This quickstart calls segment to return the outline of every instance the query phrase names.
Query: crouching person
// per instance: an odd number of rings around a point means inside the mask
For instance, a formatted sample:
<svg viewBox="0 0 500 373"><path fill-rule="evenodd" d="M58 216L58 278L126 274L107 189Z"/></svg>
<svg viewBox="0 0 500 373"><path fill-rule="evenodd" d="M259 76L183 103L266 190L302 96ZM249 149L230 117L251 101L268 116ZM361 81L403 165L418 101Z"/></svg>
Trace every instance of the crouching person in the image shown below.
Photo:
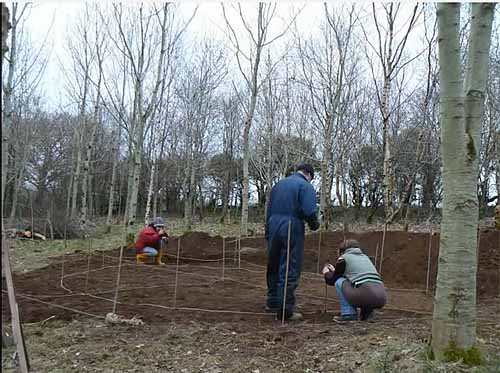
<svg viewBox="0 0 500 373"><path fill-rule="evenodd" d="M154 260L154 264L163 265L162 259L163 253L163 247L167 244L168 236L165 230L165 224L163 218L157 217L150 221L152 222L140 231L134 244L134 248L136 252L137 261L143 263L148 263L148 257Z"/></svg>
<svg viewBox="0 0 500 373"><path fill-rule="evenodd" d="M335 316L333 320L337 322L354 321L358 320L357 308L361 308L360 315L360 320L367 320L373 317L373 309L382 308L386 303L386 291L382 280L375 267L367 255L364 254L358 241L349 239L342 244L339 250L340 255L336 262L335 266L331 264L326 264L322 270L326 283L335 287L340 302L341 312L340 316Z"/></svg>

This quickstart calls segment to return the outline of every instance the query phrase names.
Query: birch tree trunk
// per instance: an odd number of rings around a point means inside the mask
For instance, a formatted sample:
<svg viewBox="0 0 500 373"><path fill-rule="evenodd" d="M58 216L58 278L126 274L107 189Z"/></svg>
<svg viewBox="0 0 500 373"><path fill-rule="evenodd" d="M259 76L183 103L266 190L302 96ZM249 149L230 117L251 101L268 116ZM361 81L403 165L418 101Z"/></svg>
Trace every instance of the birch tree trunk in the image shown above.
<svg viewBox="0 0 500 373"><path fill-rule="evenodd" d="M156 162L156 167L157 169L154 175L153 186L154 191L153 196L153 202L152 213L153 217L158 216L158 197L159 191L160 193L158 186L160 169L159 171L159 165L157 161ZM162 152L160 152L159 160L160 159L162 158Z"/></svg>
<svg viewBox="0 0 500 373"><path fill-rule="evenodd" d="M9 145L10 141L9 137L12 131L12 116L13 112L12 105L12 100L14 77L14 73L16 68L17 56L17 25L18 21L17 14L18 3L12 3L12 18L11 27L9 59L7 81L3 87L2 130L2 207L4 203L4 197L9 164ZM2 40L2 51L6 52L6 46L4 49L4 40ZM6 32L2 29L2 38L6 38ZM2 18L4 15L4 4L2 6ZM7 10L7 21L6 26L8 23L8 8L5 7ZM3 64L3 56L2 58L2 66ZM4 23L2 21L2 28Z"/></svg>
<svg viewBox="0 0 500 373"><path fill-rule="evenodd" d="M19 170L16 177L14 181L15 185L14 186L12 198L12 202L10 216L10 224L13 223L16 215L17 209L18 196L24 179L24 172L26 167L27 157L27 153L28 151L26 147L24 147L20 165L19 166Z"/></svg>
<svg viewBox="0 0 500 373"><path fill-rule="evenodd" d="M70 217L75 217L77 209L77 202L78 188L80 179L82 159L82 151L81 147L82 141L82 136L81 129L77 128L75 129L76 145L76 159L75 170L72 179L72 188L71 204Z"/></svg>
<svg viewBox="0 0 500 373"><path fill-rule="evenodd" d="M2 171L1 192L2 218L3 216L4 194L6 183L8 168L8 137L6 129L6 125L4 121L2 121ZM9 10L5 4L1 2L1 32L2 66L2 72L3 70L3 64L5 53L8 49L6 41L8 36L8 31L11 26L9 22ZM3 338L3 332L2 335Z"/></svg>
<svg viewBox="0 0 500 373"><path fill-rule="evenodd" d="M331 191L332 187L330 182L331 174L330 166L332 162L333 133L334 128L333 123L333 116L330 112L326 117L326 120L323 139L323 157L321 163L321 180L320 203L320 210L324 212L325 218L324 222L326 229L328 229L328 225L331 219L331 211L330 207L331 201Z"/></svg>
<svg viewBox="0 0 500 373"><path fill-rule="evenodd" d="M85 128L87 127L86 111L89 79L89 68L87 52L87 48L85 46L85 57L83 91L82 100L80 105L79 118L79 126L75 130L77 141L76 146L77 148L75 172L74 173L71 208L70 217L76 217L77 211L77 201L79 185L81 177L82 161L82 148ZM86 186L82 186L84 190Z"/></svg>
<svg viewBox="0 0 500 373"><path fill-rule="evenodd" d="M439 39L440 86L442 156L443 162L443 213L441 229L439 260L432 328L432 348L435 355L440 360L445 358L444 352L447 348L454 347L465 350L474 346L476 341L476 315L477 229L478 215L477 176L482 108L484 100L493 14L495 4L472 4L471 25L465 80L462 89L459 33L461 4L453 3L440 3L437 10Z"/></svg>
<svg viewBox="0 0 500 373"><path fill-rule="evenodd" d="M127 191L125 200L124 223L126 226L128 219L130 205L129 207L131 193L131 189L133 184L133 155L134 143L133 139L135 128L134 124L133 127L127 137L128 139L128 148L126 174L127 187ZM135 103L134 105L134 109L132 118L136 117L135 116Z"/></svg>
<svg viewBox="0 0 500 373"><path fill-rule="evenodd" d="M1 54L2 62L2 68L3 66L3 61L5 54L8 50L7 43L6 43L8 35L8 32L11 27L11 25L9 21L10 14L8 7L4 4L6 3L1 3L1 35L2 41L1 39L1 44L2 56Z"/></svg>
<svg viewBox="0 0 500 373"><path fill-rule="evenodd" d="M381 102L381 108L383 124L383 150L384 154L383 167L383 183L385 216L388 217L392 215L394 207L393 205L394 183L390 141L389 129L390 119L389 101L391 86L389 76L385 75L384 78L383 92ZM392 55L392 27L391 29L391 41L389 44L389 53L388 57L389 65ZM393 70L390 65L387 70Z"/></svg>
<svg viewBox="0 0 500 373"><path fill-rule="evenodd" d="M390 119L392 110L390 106L391 94L391 83L397 76L403 67L410 63L414 58L410 58L405 60L403 56L408 37L411 31L415 26L419 16L419 4L415 5L410 17L405 23L406 30L403 34L394 28L401 4L397 3L391 3L382 5L385 18L387 23L387 27L382 27L378 19L374 2L372 7L374 22L377 33L377 47L372 43L373 35L369 36L364 28L363 29L367 43L377 55L383 72L383 77L382 92L380 92L376 81L374 69L370 61L370 66L376 87L379 106L382 118L383 134L383 151L384 155L383 168L383 183L384 205L386 219L394 214L394 172L392 155L391 150L391 123ZM395 40L399 36L399 40Z"/></svg>
<svg viewBox="0 0 500 373"><path fill-rule="evenodd" d="M132 169L129 181L131 182L130 191L128 198L129 203L127 221L128 226L134 225L136 221L137 209L137 203L141 169L142 163L142 152L143 148L145 119L142 114L143 102L143 79L142 72L136 81L137 87L137 105L138 109L134 119L137 123L136 132L136 137L134 143L132 155L132 161L131 165ZM140 57L139 70L142 70L143 62L144 64L143 58Z"/></svg>
<svg viewBox="0 0 500 373"><path fill-rule="evenodd" d="M137 124L133 152L132 175L131 179L130 196L128 196L128 212L127 225L134 225L136 221L138 195L141 169L142 165L142 155L144 139L144 130L146 122L156 112L158 103L157 96L163 77L162 75L166 51L166 39L167 17L169 3L163 5L163 13L162 17L158 17L161 28L161 39L155 83L149 103L144 109L144 92L145 70L146 66L145 55L146 41L149 37L144 33L143 16L143 10L141 6L140 10L141 38L140 52L137 61L137 65L134 69L135 73L136 99L137 110L133 119ZM134 57L130 54L128 57L133 65ZM123 42L127 43L124 37Z"/></svg>
<svg viewBox="0 0 500 373"><path fill-rule="evenodd" d="M144 221L145 221L145 225L147 225L150 219L151 205L151 204L153 193L154 184L156 172L156 156L153 155L153 163L151 167L151 171L148 189L145 214ZM155 153L155 151L152 152Z"/></svg>
<svg viewBox="0 0 500 373"><path fill-rule="evenodd" d="M252 71L251 96L247 117L245 121L243 133L243 185L241 225L241 234L245 236L248 232L248 213L249 191L249 135L255 111L258 89L258 72L262 49L262 36L259 31L259 37L257 45L255 60ZM262 26L262 2L259 6L258 29L260 30Z"/></svg>
<svg viewBox="0 0 500 373"><path fill-rule="evenodd" d="M69 177L68 183L66 191L67 191L66 200L66 206L65 215L66 219L68 219L70 215L71 201L72 193L74 178L74 173L72 173ZM76 149L77 148L73 147L72 152L72 158L70 159L74 160L75 158ZM71 164L71 168L73 168L73 164L74 162L72 160Z"/></svg>
<svg viewBox="0 0 500 373"><path fill-rule="evenodd" d="M2 56L1 54L2 62L2 72L3 70L3 62L5 53L8 49L6 43L7 36L9 27L10 27L9 20L9 10L5 4L1 2L1 42ZM1 190L2 198L1 202L2 208L2 217L3 219L4 194L5 187L7 174L7 165L8 167L7 158L7 152L8 138L6 138L5 128L5 124L2 120L2 179ZM3 323L2 324L2 346L8 346L12 344L12 339L8 336L4 330ZM3 264L2 266L2 278L5 277ZM3 220L2 221L2 232L3 230ZM3 244L2 249L3 251Z"/></svg>
<svg viewBox="0 0 500 373"><path fill-rule="evenodd" d="M249 136L254 116L257 99L257 94L259 89L258 76L259 66L263 49L277 39L281 37L284 33L279 35L267 42L266 39L268 37L269 25L275 14L276 8L276 4L267 4L260 2L258 3L257 26L255 31L251 30L248 22L244 18L241 7L238 3L239 14L242 22L252 42L250 53L246 55L242 51L237 37L233 28L227 18L223 3L222 8L226 24L229 30L229 35L231 43L237 52L235 52L239 68L245 80L250 93L250 98L246 113L243 130L243 164L241 210L241 221L240 232L243 236L248 234L248 211L249 189ZM247 73L242 69L241 60L242 56L249 62L250 70L250 77L247 77Z"/></svg>
<svg viewBox="0 0 500 373"><path fill-rule="evenodd" d="M184 224L189 231L192 226L192 199L193 191L191 188L191 177L193 165L192 164L192 156L191 141L190 144L189 149L187 153L187 166L183 180L184 202Z"/></svg>
<svg viewBox="0 0 500 373"><path fill-rule="evenodd" d="M237 107L232 99L223 102L223 121L224 125L223 140L223 150L224 160L226 163L224 174L222 198L223 206L222 214L220 220L221 223L226 224L230 224L230 208L229 210L230 201L231 181L233 161L233 149L234 133L236 132L237 120Z"/></svg>
<svg viewBox="0 0 500 373"><path fill-rule="evenodd" d="M117 169L117 165L119 157L119 151L120 145L119 147L121 136L121 126L119 132L118 130L118 135L115 140L113 151L113 159L112 172L109 192L108 209L107 217L106 222L106 231L109 232L111 231L111 227L113 211L116 179ZM115 134L115 131L112 132Z"/></svg>
<svg viewBox="0 0 500 373"><path fill-rule="evenodd" d="M274 107L273 108L272 103L268 109L267 117L268 125L268 135L267 158L269 163L266 168L266 174L265 197L264 216L267 216L267 211L269 203L272 186L272 180L274 173L273 165L274 163L274 156L273 149L274 137L274 133L273 129L275 125L275 121L273 117L273 113ZM271 79L269 79L269 100L272 101L272 92Z"/></svg>
<svg viewBox="0 0 500 373"><path fill-rule="evenodd" d="M96 131L101 121L100 109L101 87L103 73L102 66L102 55L100 50L101 46L96 43L99 73L96 91L96 98L94 112L94 117L91 126L90 136L88 140L85 160L83 165L82 186L82 196L80 220L80 226L84 229L87 224L88 216L88 207L93 208L88 197L88 193L90 189L90 179L89 175L90 171L90 163L92 155L92 151L94 144Z"/></svg>

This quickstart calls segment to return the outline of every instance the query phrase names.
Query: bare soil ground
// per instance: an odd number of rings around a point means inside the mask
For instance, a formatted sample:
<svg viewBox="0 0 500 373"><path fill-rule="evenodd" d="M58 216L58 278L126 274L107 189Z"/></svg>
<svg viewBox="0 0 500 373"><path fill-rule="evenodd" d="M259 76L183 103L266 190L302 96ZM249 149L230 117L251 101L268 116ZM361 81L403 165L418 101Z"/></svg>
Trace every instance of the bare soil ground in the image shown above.
<svg viewBox="0 0 500 373"><path fill-rule="evenodd" d="M38 371L217 372L281 372L460 371L467 368L460 365L436 365L423 357L429 333L436 271L439 236L420 233L387 232L383 255L381 251L382 232L368 232L347 235L359 240L378 265L382 256L382 275L389 290L389 305L377 313L375 322L340 325L332 323L332 316L339 310L333 288L326 289L322 277L317 274L318 265L336 259L336 246L344 239L343 233L329 232L320 234L307 235L304 268L298 292L298 308L306 316L303 322L283 326L265 311L265 241L261 238L241 239L241 257L237 251L238 241L232 238L212 237L205 233L192 233L170 240L166 266L159 267L135 264L132 249L125 250L116 313L128 318L138 317L147 324L137 327L109 325L102 320L112 309L118 269L119 249L88 253L80 252L52 259L48 266L14 276L19 305L33 368ZM500 365L500 298L500 231L481 232L478 273L479 343L486 357L485 371L495 371ZM2 318L4 322L10 318L7 295L2 291ZM2 354L2 368L12 368L12 358ZM426 294L428 253L431 249L429 290ZM178 268L176 258L179 238L181 250Z"/></svg>

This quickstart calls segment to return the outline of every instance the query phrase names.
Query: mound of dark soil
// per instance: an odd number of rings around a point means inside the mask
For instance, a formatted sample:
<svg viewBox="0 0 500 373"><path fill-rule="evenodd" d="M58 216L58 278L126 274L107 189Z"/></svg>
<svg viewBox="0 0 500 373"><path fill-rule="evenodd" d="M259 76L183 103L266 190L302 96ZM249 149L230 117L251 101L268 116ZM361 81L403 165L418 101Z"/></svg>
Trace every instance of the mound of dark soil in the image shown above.
<svg viewBox="0 0 500 373"><path fill-rule="evenodd" d="M117 313L128 317L137 316L149 321L164 320L183 320L238 321L251 319L261 322L273 322L272 316L263 312L266 289L266 244L263 238L241 239L241 244L234 238L225 238L224 267L223 266L223 239L196 232L171 238L167 248L166 267L136 265L131 248L126 250L122 268ZM76 253L55 259L49 266L23 274L14 274L14 282L22 321L27 322L39 321L54 315L63 319L71 319L80 312L103 316L112 310L118 271L119 249L103 252L96 252L89 258L86 253ZM411 310L429 313L432 309L432 290L428 295L420 291L403 291L399 289L426 289L429 234L387 232L383 256L382 275L389 289L389 303L384 311L386 315L403 310ZM338 244L345 238L341 232L321 233L321 246L318 233L306 236L304 268L297 296L299 306L309 320L320 323L325 303L325 286L321 275L316 273L318 264L318 248L322 249L319 264L336 260ZM497 296L499 287L499 231L486 231L481 233L478 278L478 292L481 297ZM380 264L382 232L368 232L360 234L348 234L347 238L358 239L368 254ZM431 288L435 282L439 235L434 235L431 244ZM2 291L2 318L10 318L7 294ZM333 291L330 287L327 306L330 310L339 308ZM180 239L180 267L176 267L176 255ZM241 263L238 254L238 246L241 246ZM7 290L4 282L2 288Z"/></svg>

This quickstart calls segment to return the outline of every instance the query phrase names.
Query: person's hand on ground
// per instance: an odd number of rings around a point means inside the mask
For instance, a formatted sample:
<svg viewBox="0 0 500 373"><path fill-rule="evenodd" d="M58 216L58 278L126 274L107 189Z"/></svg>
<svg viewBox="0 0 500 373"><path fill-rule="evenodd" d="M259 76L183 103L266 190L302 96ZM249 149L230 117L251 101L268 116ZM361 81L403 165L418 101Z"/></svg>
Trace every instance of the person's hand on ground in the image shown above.
<svg viewBox="0 0 500 373"><path fill-rule="evenodd" d="M325 264L325 266L323 268L322 273L325 274L329 272L333 272L335 271L335 267L333 265L329 264Z"/></svg>

